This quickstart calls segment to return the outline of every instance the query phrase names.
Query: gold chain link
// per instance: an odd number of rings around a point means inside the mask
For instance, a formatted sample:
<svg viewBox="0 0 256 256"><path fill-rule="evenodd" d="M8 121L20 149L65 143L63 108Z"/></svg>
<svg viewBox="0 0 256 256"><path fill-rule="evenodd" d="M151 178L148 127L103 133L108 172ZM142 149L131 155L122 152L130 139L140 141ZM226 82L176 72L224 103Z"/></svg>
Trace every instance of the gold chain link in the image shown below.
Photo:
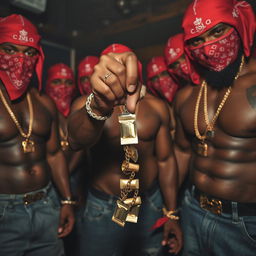
<svg viewBox="0 0 256 256"><path fill-rule="evenodd" d="M26 96L27 100L29 109L29 124L28 133L26 134L23 130L19 122L16 117L11 108L8 104L6 99L5 98L1 89L0 87L0 96L2 101L10 116L14 122L22 137L26 138L27 139L31 136L33 123L34 115L33 111L33 107L31 97L29 93L28 92Z"/></svg>

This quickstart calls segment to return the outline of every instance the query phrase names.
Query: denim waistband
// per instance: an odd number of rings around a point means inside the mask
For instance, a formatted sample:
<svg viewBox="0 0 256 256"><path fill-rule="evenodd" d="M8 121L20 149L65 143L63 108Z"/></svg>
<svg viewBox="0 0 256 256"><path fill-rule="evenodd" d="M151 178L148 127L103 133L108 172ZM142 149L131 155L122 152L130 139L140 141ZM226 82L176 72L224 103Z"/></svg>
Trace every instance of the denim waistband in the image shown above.
<svg viewBox="0 0 256 256"><path fill-rule="evenodd" d="M94 196L103 200L108 201L112 199L116 200L117 198L118 200L118 196L112 195L110 195L104 192L93 187L90 187L89 190L90 193ZM139 195L143 196L141 197L145 196L149 197L155 193L158 189L159 188L159 184L157 180L155 180L152 184L149 189L148 189Z"/></svg>
<svg viewBox="0 0 256 256"><path fill-rule="evenodd" d="M192 195L200 204L201 208L207 208L210 212L212 207L213 209L213 205L212 202L218 202L221 206L221 212L224 213L229 214L233 214L235 210L238 214L240 216L256 216L256 203L243 203L225 199L218 198L214 196L207 194L203 192L198 189L193 185L190 190ZM204 207L205 204L208 204L208 206Z"/></svg>
<svg viewBox="0 0 256 256"><path fill-rule="evenodd" d="M50 181L46 186L40 189L25 193L21 194L0 194L0 201L15 200L19 201L19 200L23 202L24 197L28 195L31 195L36 194L42 192L46 194L50 193L49 192L52 187L52 183Z"/></svg>

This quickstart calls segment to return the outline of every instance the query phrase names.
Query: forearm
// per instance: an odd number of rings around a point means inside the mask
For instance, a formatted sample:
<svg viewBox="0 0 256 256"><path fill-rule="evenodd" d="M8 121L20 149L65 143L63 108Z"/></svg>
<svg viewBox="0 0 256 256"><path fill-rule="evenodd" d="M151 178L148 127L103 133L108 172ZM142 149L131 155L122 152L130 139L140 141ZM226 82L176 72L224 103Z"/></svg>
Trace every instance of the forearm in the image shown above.
<svg viewBox="0 0 256 256"><path fill-rule="evenodd" d="M70 188L68 170L65 157L64 156L63 152L60 150L53 154L48 154L47 159L49 164L51 168L53 182L54 182L59 192L63 198L67 198L72 197Z"/></svg>
<svg viewBox="0 0 256 256"><path fill-rule="evenodd" d="M177 208L177 204L178 184L178 176L176 160L172 157L170 157L164 161L160 161L158 162L159 170L159 182L162 194L163 194L164 202L165 206L167 210L176 210Z"/></svg>
<svg viewBox="0 0 256 256"><path fill-rule="evenodd" d="M185 151L180 148L176 143L174 146L175 155L177 160L178 168L178 177L179 183L178 181L179 187L180 187L184 181L188 173L189 167L189 163L191 156L191 155L190 151Z"/></svg>

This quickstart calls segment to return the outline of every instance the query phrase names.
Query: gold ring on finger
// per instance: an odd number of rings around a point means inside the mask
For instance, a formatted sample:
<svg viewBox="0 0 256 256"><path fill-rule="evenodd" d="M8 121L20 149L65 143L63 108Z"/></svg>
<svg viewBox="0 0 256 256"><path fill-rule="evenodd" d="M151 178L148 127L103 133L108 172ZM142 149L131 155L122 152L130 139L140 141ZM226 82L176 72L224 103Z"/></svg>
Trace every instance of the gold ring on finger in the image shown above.
<svg viewBox="0 0 256 256"><path fill-rule="evenodd" d="M111 73L107 73L104 77L104 82L106 82L108 78L112 75Z"/></svg>

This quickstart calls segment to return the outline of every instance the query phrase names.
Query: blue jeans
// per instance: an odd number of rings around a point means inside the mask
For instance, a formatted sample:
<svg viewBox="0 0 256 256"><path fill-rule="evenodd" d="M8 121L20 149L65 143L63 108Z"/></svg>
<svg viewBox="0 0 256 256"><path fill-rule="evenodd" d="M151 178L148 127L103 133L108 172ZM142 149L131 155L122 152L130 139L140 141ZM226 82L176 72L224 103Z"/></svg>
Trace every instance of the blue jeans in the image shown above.
<svg viewBox="0 0 256 256"><path fill-rule="evenodd" d="M50 183L47 187L33 192L40 192L42 191L46 193L46 197L27 205L23 201L24 194L0 194L0 256L60 256L64 255L62 241L57 237L57 233L59 221L59 206L56 194Z"/></svg>
<svg viewBox="0 0 256 256"><path fill-rule="evenodd" d="M193 189L192 192L187 189L185 195L182 207L181 216L181 221L184 237L184 243L183 256L200 256L198 255L207 256L256 256L256 216L239 216L237 210L236 203L233 203L233 209L232 214L223 214L217 215L201 208L198 201L193 196Z"/></svg>
<svg viewBox="0 0 256 256"><path fill-rule="evenodd" d="M108 195L102 192L97 192L104 194L105 199L103 199L89 191L86 206L84 210L77 220L76 224L78 232L79 246L80 256L95 256L99 255L110 256L117 256L121 255L134 256L139 255L152 256L161 255L162 248L161 244L162 238L162 232L158 230L153 232L150 229L158 218L162 217L162 211L163 203L161 194L158 187L150 196L146 195L142 198L142 204L139 215L139 220L137 224L127 222L124 228L121 227L112 221L112 217L116 204L117 197Z"/></svg>

